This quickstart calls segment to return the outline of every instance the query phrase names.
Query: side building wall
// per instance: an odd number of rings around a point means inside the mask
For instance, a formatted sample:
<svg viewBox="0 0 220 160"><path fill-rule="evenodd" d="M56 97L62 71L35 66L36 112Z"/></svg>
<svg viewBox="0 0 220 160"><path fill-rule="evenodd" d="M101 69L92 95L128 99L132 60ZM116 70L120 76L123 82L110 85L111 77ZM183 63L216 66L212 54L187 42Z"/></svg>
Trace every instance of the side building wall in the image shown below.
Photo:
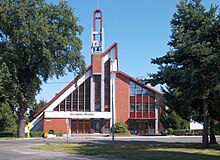
<svg viewBox="0 0 220 160"><path fill-rule="evenodd" d="M51 129L55 130L55 132L64 133L66 133L70 131L70 129L69 124L70 124L68 121L68 125L67 127L66 120L67 119L59 118L61 119L57 118L44 118L43 121L43 130L44 132L48 132Z"/></svg>
<svg viewBox="0 0 220 160"><path fill-rule="evenodd" d="M126 77L120 74L117 74L116 77L116 122L124 122L128 124L128 123L130 104L129 85L129 81L131 81Z"/></svg>
<svg viewBox="0 0 220 160"><path fill-rule="evenodd" d="M92 54L91 57L93 66L92 71L93 74L101 74L101 56L103 55L99 54Z"/></svg>

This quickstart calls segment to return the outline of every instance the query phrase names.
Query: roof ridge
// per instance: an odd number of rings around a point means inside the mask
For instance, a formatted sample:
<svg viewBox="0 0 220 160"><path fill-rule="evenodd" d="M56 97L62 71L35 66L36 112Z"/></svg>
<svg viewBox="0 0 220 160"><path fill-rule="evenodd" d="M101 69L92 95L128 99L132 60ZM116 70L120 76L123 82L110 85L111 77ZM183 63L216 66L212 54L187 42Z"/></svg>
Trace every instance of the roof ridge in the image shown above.
<svg viewBox="0 0 220 160"><path fill-rule="evenodd" d="M77 76L67 85L58 93L56 93L54 97L47 103L36 113L33 115L33 118L37 117L39 114L47 108L48 108L49 104L50 105L59 97L68 89L79 79L79 75ZM86 68L86 72L87 71L91 68L93 64L91 64Z"/></svg>
<svg viewBox="0 0 220 160"><path fill-rule="evenodd" d="M138 81L138 80L133 77L132 77L126 73L122 71L119 70L114 72L119 73L125 76L133 81L134 81L140 85L145 87L161 95L163 95L163 93L159 91L148 85L143 84Z"/></svg>

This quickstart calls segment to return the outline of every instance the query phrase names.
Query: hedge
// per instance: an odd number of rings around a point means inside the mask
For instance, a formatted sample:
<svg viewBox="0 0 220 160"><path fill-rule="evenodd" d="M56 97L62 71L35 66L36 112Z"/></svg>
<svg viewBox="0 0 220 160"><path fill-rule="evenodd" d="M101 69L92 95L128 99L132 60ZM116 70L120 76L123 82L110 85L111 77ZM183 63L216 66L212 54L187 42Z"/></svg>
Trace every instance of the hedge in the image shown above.
<svg viewBox="0 0 220 160"><path fill-rule="evenodd" d="M0 137L17 137L17 133L0 133Z"/></svg>
<svg viewBox="0 0 220 160"><path fill-rule="evenodd" d="M59 132L55 132L54 134L59 137L63 136L63 133Z"/></svg>
<svg viewBox="0 0 220 160"><path fill-rule="evenodd" d="M30 136L33 137L42 137L43 136L43 132L41 131L37 131L33 132L30 132Z"/></svg>
<svg viewBox="0 0 220 160"><path fill-rule="evenodd" d="M173 130L173 135L179 136L192 135L202 135L203 133L203 131L201 130L192 130L186 129L182 129L180 130Z"/></svg>
<svg viewBox="0 0 220 160"><path fill-rule="evenodd" d="M173 130L173 135L180 136L188 135L191 136L198 135L202 135L203 134L203 130L200 129L196 130L183 129L181 130ZM219 131L215 131L215 135L220 135L220 132ZM209 130L208 131L209 133Z"/></svg>

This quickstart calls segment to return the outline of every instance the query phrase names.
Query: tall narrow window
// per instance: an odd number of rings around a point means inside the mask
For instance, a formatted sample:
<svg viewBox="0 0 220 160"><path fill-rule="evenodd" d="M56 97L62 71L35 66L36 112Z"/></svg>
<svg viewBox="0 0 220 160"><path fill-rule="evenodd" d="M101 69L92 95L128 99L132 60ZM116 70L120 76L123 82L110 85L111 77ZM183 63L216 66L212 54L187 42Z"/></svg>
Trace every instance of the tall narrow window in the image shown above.
<svg viewBox="0 0 220 160"><path fill-rule="evenodd" d="M88 112L90 111L90 84L91 80L90 82L90 77L86 80L85 84L86 82L85 87L86 87L85 90L85 111Z"/></svg>
<svg viewBox="0 0 220 160"><path fill-rule="evenodd" d="M104 74L105 72L104 77L104 84L105 88L103 89L105 89L104 94L105 92L105 99L104 103L105 111L108 112L110 111L110 58L105 64L104 68L105 66Z"/></svg>
<svg viewBox="0 0 220 160"><path fill-rule="evenodd" d="M59 105L57 105L54 109L54 111L59 111Z"/></svg>
<svg viewBox="0 0 220 160"><path fill-rule="evenodd" d="M149 106L150 110L151 111L155 111L155 97L154 96L150 96L150 108Z"/></svg>
<svg viewBox="0 0 220 160"><path fill-rule="evenodd" d="M136 86L135 83L134 83L130 81L130 118L135 118L136 106L135 108L136 101L135 94L135 90Z"/></svg>
<svg viewBox="0 0 220 160"><path fill-rule="evenodd" d="M60 104L60 111L65 111L65 98Z"/></svg>
<svg viewBox="0 0 220 160"><path fill-rule="evenodd" d="M72 101L73 105L73 111L77 111L78 105L78 89L77 87L73 93L73 103Z"/></svg>
<svg viewBox="0 0 220 160"><path fill-rule="evenodd" d="M84 111L84 83L80 85L79 88L79 111Z"/></svg>
<svg viewBox="0 0 220 160"><path fill-rule="evenodd" d="M66 99L66 111L71 111L71 93Z"/></svg>
<svg viewBox="0 0 220 160"><path fill-rule="evenodd" d="M101 76L99 75L94 75L95 89L95 111L101 111Z"/></svg>

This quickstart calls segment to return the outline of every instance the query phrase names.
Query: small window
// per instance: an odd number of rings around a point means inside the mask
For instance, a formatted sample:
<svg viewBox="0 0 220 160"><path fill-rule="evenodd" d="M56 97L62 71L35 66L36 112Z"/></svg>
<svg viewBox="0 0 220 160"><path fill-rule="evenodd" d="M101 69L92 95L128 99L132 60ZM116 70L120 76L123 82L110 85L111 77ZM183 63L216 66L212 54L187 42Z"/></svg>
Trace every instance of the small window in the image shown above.
<svg viewBox="0 0 220 160"><path fill-rule="evenodd" d="M141 87L137 85L136 88L136 95L142 95L142 87Z"/></svg>
<svg viewBox="0 0 220 160"><path fill-rule="evenodd" d="M143 89L143 95L149 95L149 91L145 89Z"/></svg>
<svg viewBox="0 0 220 160"><path fill-rule="evenodd" d="M134 83L130 81L130 95L133 96L135 95L135 83Z"/></svg>
<svg viewBox="0 0 220 160"><path fill-rule="evenodd" d="M130 103L130 112L135 112L135 104L134 103Z"/></svg>
<svg viewBox="0 0 220 160"><path fill-rule="evenodd" d="M155 111L155 104L150 104L150 111Z"/></svg>
<svg viewBox="0 0 220 160"><path fill-rule="evenodd" d="M148 111L148 103L143 103L143 111Z"/></svg>
<svg viewBox="0 0 220 160"><path fill-rule="evenodd" d="M142 103L139 102L135 105L137 106L137 110L138 112L142 111Z"/></svg>

